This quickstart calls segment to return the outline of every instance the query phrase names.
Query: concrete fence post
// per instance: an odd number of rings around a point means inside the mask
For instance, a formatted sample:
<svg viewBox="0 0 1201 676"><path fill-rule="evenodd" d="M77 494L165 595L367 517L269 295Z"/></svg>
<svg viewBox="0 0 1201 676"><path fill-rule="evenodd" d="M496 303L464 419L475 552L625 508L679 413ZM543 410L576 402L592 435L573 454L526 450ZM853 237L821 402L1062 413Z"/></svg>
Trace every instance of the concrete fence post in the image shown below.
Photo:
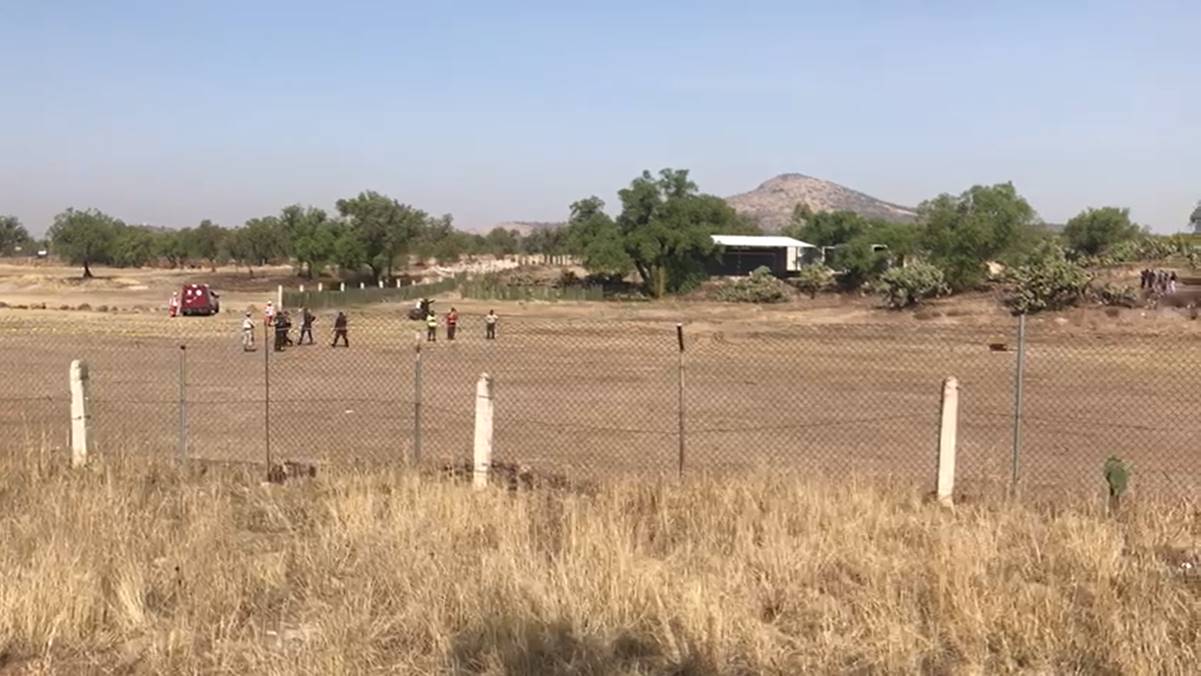
<svg viewBox="0 0 1201 676"><path fill-rule="evenodd" d="M317 290L319 293L324 291L322 282L318 282L317 285Z"/></svg>
<svg viewBox="0 0 1201 676"><path fill-rule="evenodd" d="M281 309L284 307L283 298L283 288L282 284L277 286L276 306Z"/></svg>
<svg viewBox="0 0 1201 676"><path fill-rule="evenodd" d="M401 279L397 277L394 281L395 287L397 289L401 288Z"/></svg>
<svg viewBox="0 0 1201 676"><path fill-rule="evenodd" d="M493 446L493 421L494 385L492 377L485 373L480 376L476 389L476 398L474 442L473 486L477 491L486 488L488 484L488 476L492 462Z"/></svg>
<svg viewBox="0 0 1201 676"><path fill-rule="evenodd" d="M379 279L381 280L378 280L378 288L382 289L385 287L385 283L383 279Z"/></svg>
<svg viewBox="0 0 1201 676"><path fill-rule="evenodd" d="M300 294L306 293L305 292L305 286L301 283L298 288Z"/></svg>
<svg viewBox="0 0 1201 676"><path fill-rule="evenodd" d="M957 378L949 377L943 382L938 457L937 480L937 499L943 506L953 506L953 498L955 475L957 436L958 388Z"/></svg>
<svg viewBox="0 0 1201 676"><path fill-rule="evenodd" d="M344 293L346 289L346 285L344 281L340 283L340 291Z"/></svg>
<svg viewBox="0 0 1201 676"><path fill-rule="evenodd" d="M366 289L365 288L365 282L360 282L359 286L360 290Z"/></svg>
<svg viewBox="0 0 1201 676"><path fill-rule="evenodd" d="M71 413L71 467L81 467L86 464L92 450L92 421L90 407L90 382L87 364L79 360L73 360L70 369Z"/></svg>

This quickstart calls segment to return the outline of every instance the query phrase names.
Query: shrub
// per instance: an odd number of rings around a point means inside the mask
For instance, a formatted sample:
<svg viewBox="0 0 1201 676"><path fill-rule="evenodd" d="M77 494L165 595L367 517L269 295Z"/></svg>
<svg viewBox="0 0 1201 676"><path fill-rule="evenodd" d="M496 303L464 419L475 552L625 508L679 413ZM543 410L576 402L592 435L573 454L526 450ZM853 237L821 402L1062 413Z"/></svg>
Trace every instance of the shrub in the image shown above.
<svg viewBox="0 0 1201 676"><path fill-rule="evenodd" d="M1047 310L1056 310L1076 305L1084 294L1090 280L1089 274L1084 268L1067 260L1062 249L1051 245L1037 253L1025 264L1011 271L1010 278L1012 288L1007 303L1018 314L1029 314Z"/></svg>
<svg viewBox="0 0 1201 676"><path fill-rule="evenodd" d="M884 303L889 307L898 309L920 304L923 300L945 294L950 290L942 270L935 266L927 263L918 262L902 268L892 268L882 274L876 286L876 291L883 296Z"/></svg>
<svg viewBox="0 0 1201 676"><path fill-rule="evenodd" d="M789 298L789 289L788 285L776 278L768 267L760 267L753 271L750 276L725 283L717 290L715 296L718 301L728 302L771 303L786 302Z"/></svg>
<svg viewBox="0 0 1201 676"><path fill-rule="evenodd" d="M833 276L833 272L825 266L820 264L811 264L801 267L792 281L793 286L805 293L812 299L829 284Z"/></svg>
<svg viewBox="0 0 1201 676"><path fill-rule="evenodd" d="M1121 285L1109 283L1100 286L1090 287L1090 294L1095 301L1106 306L1133 308L1138 306L1140 300L1138 291L1129 285Z"/></svg>

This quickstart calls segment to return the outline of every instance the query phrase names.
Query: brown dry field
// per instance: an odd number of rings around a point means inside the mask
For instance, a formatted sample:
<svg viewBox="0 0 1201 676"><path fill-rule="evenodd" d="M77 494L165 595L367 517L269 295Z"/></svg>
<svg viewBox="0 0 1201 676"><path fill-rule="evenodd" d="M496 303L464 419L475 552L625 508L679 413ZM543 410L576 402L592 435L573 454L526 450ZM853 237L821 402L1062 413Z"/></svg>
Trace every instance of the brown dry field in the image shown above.
<svg viewBox="0 0 1201 676"><path fill-rule="evenodd" d="M804 472L818 469L932 482L942 379L954 375L961 383L959 472L968 491L1000 491L1010 474L1015 353L990 351L989 343L1016 345L1015 322L983 295L937 304L931 319L873 309L870 300L827 297L766 308L688 302L625 304L471 302L449 297L440 306L457 305L464 316L460 341L424 346L423 359L423 460L465 460L470 454L475 380L485 371L496 378L496 459L575 477L673 474L678 462L676 321L685 323L686 472L701 473L767 467ZM292 348L281 354L243 353L238 346L238 309L262 302L286 270L242 282L246 272L213 275L228 311L217 317L168 319L164 313L132 310L160 305L180 279L208 275L138 271L75 285L66 269L0 268L0 302L115 305L116 313L0 309L0 448L35 444L65 449L68 431L68 365L81 358L91 366L98 452L173 455L178 449L180 345L186 345L188 453L190 457L264 462L268 429L274 457L331 464L402 462L413 450L415 333L421 326L400 318L401 308L380 305L351 311L351 349L329 348L330 315L320 314L317 345ZM1189 490L1198 484L1196 405L1201 348L1193 337L1198 327L1175 312L1126 310L1115 319L1096 309L1030 320L1020 473L1024 487L1097 490L1104 459L1114 453L1133 463L1136 489ZM494 305L502 317L500 340L485 343L480 316ZM265 370L270 366L270 423L265 425Z"/></svg>

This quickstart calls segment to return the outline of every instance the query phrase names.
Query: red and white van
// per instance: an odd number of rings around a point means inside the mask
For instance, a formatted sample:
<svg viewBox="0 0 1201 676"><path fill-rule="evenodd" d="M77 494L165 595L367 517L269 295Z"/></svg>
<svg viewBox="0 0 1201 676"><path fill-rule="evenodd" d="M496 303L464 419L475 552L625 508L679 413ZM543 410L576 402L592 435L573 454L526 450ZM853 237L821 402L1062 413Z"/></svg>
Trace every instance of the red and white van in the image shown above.
<svg viewBox="0 0 1201 676"><path fill-rule="evenodd" d="M185 284L182 288L180 295L180 314L185 315L200 315L205 316L217 314L220 309L219 294L214 291L206 284Z"/></svg>

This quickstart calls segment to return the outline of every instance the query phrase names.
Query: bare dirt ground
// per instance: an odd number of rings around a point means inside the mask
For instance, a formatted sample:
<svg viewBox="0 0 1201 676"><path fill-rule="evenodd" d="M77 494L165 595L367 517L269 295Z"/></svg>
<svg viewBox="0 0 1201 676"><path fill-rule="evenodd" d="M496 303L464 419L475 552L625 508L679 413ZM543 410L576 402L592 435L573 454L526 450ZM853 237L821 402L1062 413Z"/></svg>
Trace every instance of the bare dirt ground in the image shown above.
<svg viewBox="0 0 1201 676"><path fill-rule="evenodd" d="M864 473L924 481L933 475L941 380L954 375L961 383L960 472L972 485L992 491L1008 479L1012 461L1015 322L986 295L937 304L920 314L883 312L869 300L826 297L768 308L702 303L483 303L447 297L438 302L443 310L456 305L464 317L459 340L423 346L423 461L463 460L470 454L475 380L486 371L497 379L497 458L575 477L627 473L670 475L678 469L678 352L674 324L685 323L685 466L692 473L762 466ZM317 343L269 355L239 350L237 311L208 318L168 319L164 312L131 310L160 304L184 278L223 284L226 308L260 305L289 272L281 269L251 280L238 273L99 272L102 280L54 287L55 271L16 274L2 269L0 301L10 304L118 306L118 313L0 309L0 448L36 444L65 449L68 431L68 366L73 358L92 365L96 436L100 452L175 454L180 436L180 345L186 345L185 420L189 456L264 462L268 441L275 460L286 458L337 464L399 462L413 453L415 334L421 326L401 318L396 305L351 310L351 349L330 349L329 314L319 317ZM1122 310L1116 317L1091 309L1030 320L1020 474L1027 485L1098 487L1104 458L1116 453L1134 463L1137 486L1188 489L1201 477L1197 447L1201 346L1192 335L1200 328L1177 311ZM481 315L493 307L502 315L499 341L484 341Z"/></svg>

